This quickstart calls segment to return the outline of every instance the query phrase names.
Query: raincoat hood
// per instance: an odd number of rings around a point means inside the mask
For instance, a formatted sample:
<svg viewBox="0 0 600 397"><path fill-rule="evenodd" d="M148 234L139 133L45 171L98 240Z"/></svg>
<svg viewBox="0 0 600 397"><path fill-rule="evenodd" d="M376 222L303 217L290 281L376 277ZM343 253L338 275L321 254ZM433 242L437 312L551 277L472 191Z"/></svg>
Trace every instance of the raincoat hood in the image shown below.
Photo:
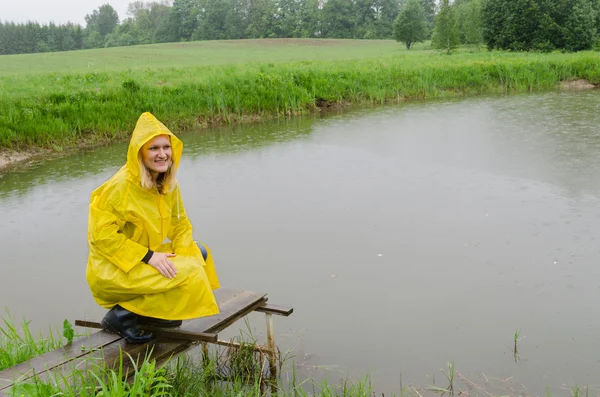
<svg viewBox="0 0 600 397"><path fill-rule="evenodd" d="M162 123L153 115L148 112L144 112L139 118L132 134L128 149L126 166L129 172L136 178L140 178L139 153L144 145L155 137L161 135L167 135L170 137L172 150L172 162L173 172L176 172L180 162L183 150L183 142L178 138Z"/></svg>

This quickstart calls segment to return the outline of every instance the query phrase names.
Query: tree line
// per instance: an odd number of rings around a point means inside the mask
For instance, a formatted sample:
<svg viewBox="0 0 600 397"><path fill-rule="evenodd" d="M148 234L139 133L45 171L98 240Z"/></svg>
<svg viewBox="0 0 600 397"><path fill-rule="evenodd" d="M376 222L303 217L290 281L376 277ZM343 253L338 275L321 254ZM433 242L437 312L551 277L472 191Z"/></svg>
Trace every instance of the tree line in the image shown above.
<svg viewBox="0 0 600 397"><path fill-rule="evenodd" d="M588 50L594 48L600 50L600 0L456 0L452 3L448 0L441 0L435 17L433 30L431 30L420 0L407 0L395 21L394 34L396 40L404 42L409 50L413 43L421 42L431 37L433 47L444 49L450 52L460 44L484 44L490 49L498 49L520 51L545 51L562 50L571 51Z"/></svg>
<svg viewBox="0 0 600 397"><path fill-rule="evenodd" d="M163 0L150 2L136 1L129 4L127 18L121 20L112 5L104 4L85 16L86 27L70 23L62 25L52 24L0 22L0 54L8 54L59 51L182 41L257 38L337 38L360 39L395 39L404 43L410 49L412 44L431 39L434 46L450 51L460 44L486 45L492 49L527 50L548 50L562 49L573 51L589 49L598 41L600 30L600 0L453 0L363 0L176 0L172 1Z"/></svg>

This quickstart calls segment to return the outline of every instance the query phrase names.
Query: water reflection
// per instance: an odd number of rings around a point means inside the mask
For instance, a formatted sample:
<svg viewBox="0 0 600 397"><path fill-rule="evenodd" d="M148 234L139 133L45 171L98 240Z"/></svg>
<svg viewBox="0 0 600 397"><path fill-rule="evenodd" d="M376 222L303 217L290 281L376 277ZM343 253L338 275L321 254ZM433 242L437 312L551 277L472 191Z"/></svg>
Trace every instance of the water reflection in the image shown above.
<svg viewBox="0 0 600 397"><path fill-rule="evenodd" d="M22 165L15 166L8 172L0 172L0 198L5 198L11 195L23 195L31 188L42 184L62 182L67 180L72 181L92 176L99 173L110 174L126 162L127 142L90 150L86 150L43 158L36 158ZM184 158L188 160L204 154L210 154L246 151L298 139L309 134L316 116L309 117L290 119L284 119L255 124L230 126L181 134L181 138L185 145Z"/></svg>

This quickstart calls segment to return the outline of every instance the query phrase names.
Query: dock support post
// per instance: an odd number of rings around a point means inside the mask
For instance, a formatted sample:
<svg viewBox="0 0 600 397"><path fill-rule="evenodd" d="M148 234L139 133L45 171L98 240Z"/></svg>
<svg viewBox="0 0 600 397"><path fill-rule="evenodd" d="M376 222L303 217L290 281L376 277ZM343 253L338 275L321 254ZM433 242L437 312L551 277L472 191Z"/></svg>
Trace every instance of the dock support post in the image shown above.
<svg viewBox="0 0 600 397"><path fill-rule="evenodd" d="M273 315L270 313L265 313L266 317L267 337L268 357L269 363L270 377L272 381L276 381L277 376L276 349L274 338L274 328Z"/></svg>
<svg viewBox="0 0 600 397"><path fill-rule="evenodd" d="M209 361L209 348L208 343L204 342L201 342L202 346L202 360L204 369L206 369L208 367Z"/></svg>

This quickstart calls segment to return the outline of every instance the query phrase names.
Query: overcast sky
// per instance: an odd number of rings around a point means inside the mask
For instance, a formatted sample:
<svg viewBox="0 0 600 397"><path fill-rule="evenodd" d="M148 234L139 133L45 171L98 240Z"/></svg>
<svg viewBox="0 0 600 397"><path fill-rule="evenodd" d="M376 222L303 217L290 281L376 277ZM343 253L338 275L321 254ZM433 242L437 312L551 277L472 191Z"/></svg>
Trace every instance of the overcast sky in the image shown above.
<svg viewBox="0 0 600 397"><path fill-rule="evenodd" d="M90 14L101 5L108 3L117 11L120 20L127 18L126 12L127 5L134 0L0 0L0 20L4 22L10 21L19 22L36 21L42 24L46 24L52 21L57 24L63 24L69 22L78 23L85 26L85 15Z"/></svg>

